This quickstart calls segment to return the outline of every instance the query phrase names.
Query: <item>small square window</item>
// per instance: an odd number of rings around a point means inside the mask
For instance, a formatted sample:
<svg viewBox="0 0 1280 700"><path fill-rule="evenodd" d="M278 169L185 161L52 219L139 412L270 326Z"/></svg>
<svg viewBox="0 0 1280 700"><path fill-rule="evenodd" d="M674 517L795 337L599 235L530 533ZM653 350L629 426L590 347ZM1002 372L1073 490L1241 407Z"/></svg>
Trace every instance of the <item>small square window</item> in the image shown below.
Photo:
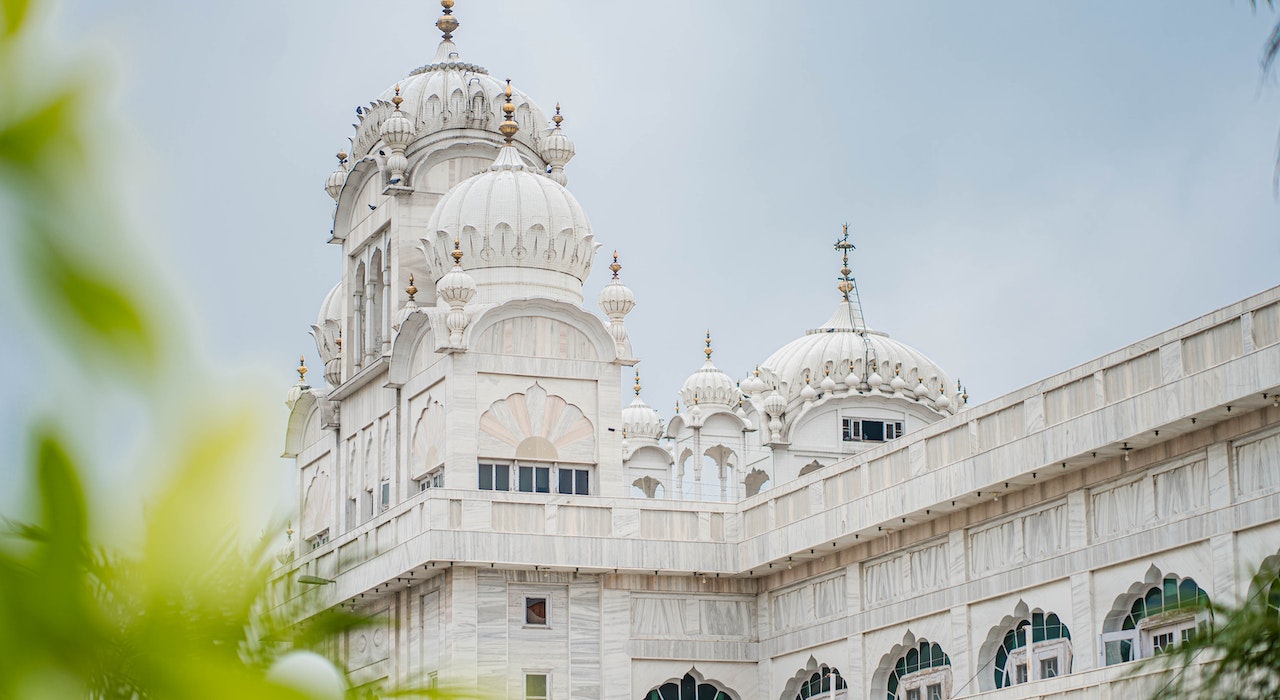
<svg viewBox="0 0 1280 700"><path fill-rule="evenodd" d="M525 674L525 700L546 700L548 697L548 678L546 674Z"/></svg>
<svg viewBox="0 0 1280 700"><path fill-rule="evenodd" d="M547 599L544 597L525 597L525 624L544 626L548 624L547 607Z"/></svg>
<svg viewBox="0 0 1280 700"><path fill-rule="evenodd" d="M1059 676L1059 659L1055 657L1040 659L1040 678L1053 678Z"/></svg>

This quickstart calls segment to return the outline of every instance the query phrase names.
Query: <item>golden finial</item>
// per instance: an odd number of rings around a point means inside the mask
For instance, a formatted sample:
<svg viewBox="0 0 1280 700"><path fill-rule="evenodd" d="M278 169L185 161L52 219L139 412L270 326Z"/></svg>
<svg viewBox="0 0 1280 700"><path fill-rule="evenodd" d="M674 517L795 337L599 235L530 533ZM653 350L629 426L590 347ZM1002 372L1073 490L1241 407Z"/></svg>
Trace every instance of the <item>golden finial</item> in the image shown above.
<svg viewBox="0 0 1280 700"><path fill-rule="evenodd" d="M400 106L404 100L400 95L400 86L397 84L394 88L395 94L392 101L398 111Z"/></svg>
<svg viewBox="0 0 1280 700"><path fill-rule="evenodd" d="M564 119L561 115L561 105L557 102L555 106L555 114L552 119L555 125L554 128L559 129Z"/></svg>
<svg viewBox="0 0 1280 700"><path fill-rule="evenodd" d="M410 302L414 302L414 297L418 290L414 284L414 277L412 273L410 273L409 278L409 285L406 289Z"/></svg>
<svg viewBox="0 0 1280 700"><path fill-rule="evenodd" d="M340 333L339 336L335 339L335 343L339 352L341 352L343 340Z"/></svg>
<svg viewBox="0 0 1280 700"><path fill-rule="evenodd" d="M618 261L618 254L616 250L613 253L613 262L609 266L609 268L612 272L612 279L618 279L618 274L622 267Z"/></svg>
<svg viewBox="0 0 1280 700"><path fill-rule="evenodd" d="M848 264L848 251L856 247L848 239L848 223L842 224L842 237L836 241L834 248L842 253L842 267L840 271L840 276L837 288L841 293L846 302L850 300L849 294L854 291L855 285L850 276L852 272Z"/></svg>
<svg viewBox="0 0 1280 700"><path fill-rule="evenodd" d="M758 378L759 376L760 370L758 364L755 368L754 372L754 376Z"/></svg>
<svg viewBox="0 0 1280 700"><path fill-rule="evenodd" d="M299 361L299 366L297 370L296 370L299 376L299 383L305 382L305 375L307 374L308 370L305 365L305 356L300 356Z"/></svg>
<svg viewBox="0 0 1280 700"><path fill-rule="evenodd" d="M711 334L708 328L706 332L706 336L705 341L706 347L704 352L709 362L713 352L711 342Z"/></svg>
<svg viewBox="0 0 1280 700"><path fill-rule="evenodd" d="M678 399L675 403L675 413L679 415L680 409L680 403Z"/></svg>
<svg viewBox="0 0 1280 700"><path fill-rule="evenodd" d="M519 128L518 124L513 119L513 115L515 111L515 107L512 103L512 95L511 80L507 79L504 93L505 97L505 101L502 107L505 119L499 126L499 130L505 138L507 144L511 144Z"/></svg>
<svg viewBox="0 0 1280 700"><path fill-rule="evenodd" d="M348 155L344 150L340 150L336 155L340 165L345 165Z"/></svg>
<svg viewBox="0 0 1280 700"><path fill-rule="evenodd" d="M638 397L641 391L640 374L637 368L635 375L634 393Z"/></svg>
<svg viewBox="0 0 1280 700"><path fill-rule="evenodd" d="M452 9L454 5L454 0L441 0L441 5L443 9L443 15L437 21L435 26L442 31L444 40L451 40L452 36L452 32L458 28L459 24L458 20L452 16Z"/></svg>
<svg viewBox="0 0 1280 700"><path fill-rule="evenodd" d="M454 248L450 256L454 259L455 265L460 267L460 262L463 256L463 254L460 248L460 238L455 235Z"/></svg>

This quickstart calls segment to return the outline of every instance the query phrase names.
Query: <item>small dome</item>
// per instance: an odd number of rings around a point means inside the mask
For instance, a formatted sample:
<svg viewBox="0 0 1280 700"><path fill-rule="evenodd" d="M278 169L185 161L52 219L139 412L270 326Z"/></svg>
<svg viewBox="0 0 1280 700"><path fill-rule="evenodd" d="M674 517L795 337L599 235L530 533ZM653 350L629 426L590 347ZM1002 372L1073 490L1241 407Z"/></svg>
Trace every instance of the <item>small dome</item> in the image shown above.
<svg viewBox="0 0 1280 700"><path fill-rule="evenodd" d="M741 396L738 386L727 374L717 368L711 361L712 351L710 331L706 336L706 347L704 351L706 358L702 367L685 381L680 390L680 395L686 406L691 407L697 404L710 405L729 408L735 405Z"/></svg>
<svg viewBox="0 0 1280 700"><path fill-rule="evenodd" d="M619 280L618 273L622 268L618 261L618 255L616 250L613 254L613 261L609 267L613 274L612 281L601 290L599 298L600 309L611 319L621 319L631 312L635 306L635 300L634 293Z"/></svg>
<svg viewBox="0 0 1280 700"><path fill-rule="evenodd" d="M341 323L343 316L343 303L342 284L340 280L326 295L319 310L316 325L323 327L326 321L335 321Z"/></svg>
<svg viewBox="0 0 1280 700"><path fill-rule="evenodd" d="M664 422L657 410L650 407L637 395L633 400L622 412L622 421L623 429L631 440L641 440L650 439L655 441L661 437L664 430Z"/></svg>
<svg viewBox="0 0 1280 700"><path fill-rule="evenodd" d="M783 393L788 402L801 399L807 377L816 377L831 373L843 374L847 390L849 381L858 383L864 375L867 383L859 388L887 391L891 388L911 400L918 401L936 411L949 413L955 410L953 401L941 406L936 400L944 388L953 384L954 380L934 362L914 348L889 338L888 334L867 329L855 304L841 300L835 312L827 322L782 347L760 364L762 379ZM908 388L923 385L924 393ZM890 385L884 386L886 375L890 377Z"/></svg>
<svg viewBox="0 0 1280 700"><path fill-rule="evenodd" d="M451 265L449 255L457 239L468 260L467 269L475 279L481 303L494 303L513 298L543 296L580 305L582 298L582 284L589 274L596 247L588 218L579 203L567 189L525 165L513 146L506 145L488 170L458 183L441 198L430 215L422 248L435 281L446 275Z"/></svg>

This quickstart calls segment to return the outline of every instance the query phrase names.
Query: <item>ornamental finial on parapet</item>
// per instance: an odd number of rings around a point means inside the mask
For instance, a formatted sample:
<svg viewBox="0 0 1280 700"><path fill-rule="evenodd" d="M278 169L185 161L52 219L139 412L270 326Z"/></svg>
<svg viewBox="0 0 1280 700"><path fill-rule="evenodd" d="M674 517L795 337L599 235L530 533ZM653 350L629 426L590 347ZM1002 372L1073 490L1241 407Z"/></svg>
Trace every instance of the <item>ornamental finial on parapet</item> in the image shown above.
<svg viewBox="0 0 1280 700"><path fill-rule="evenodd" d="M561 106L558 101L555 106L555 114L552 119L553 123L555 124L554 129L560 129L561 125L565 118L561 115Z"/></svg>
<svg viewBox="0 0 1280 700"><path fill-rule="evenodd" d="M612 273L612 278L616 279L620 278L618 274L622 267L618 261L618 254L615 249L612 256L613 260L609 267Z"/></svg>
<svg viewBox="0 0 1280 700"><path fill-rule="evenodd" d="M435 26L442 31L442 38L446 41L452 40L452 32L458 28L459 24L458 20L452 16L452 9L454 5L454 0L441 0L441 5L443 9L443 15L436 21Z"/></svg>
<svg viewBox="0 0 1280 700"><path fill-rule="evenodd" d="M299 361L299 366L296 370L299 376L299 383L305 382L305 375L307 374L308 370L305 364L305 356L300 356Z"/></svg>
<svg viewBox="0 0 1280 700"><path fill-rule="evenodd" d="M460 238L455 235L454 249L450 254L454 261L455 267L460 267L460 262L463 257L463 253L460 249Z"/></svg>
<svg viewBox="0 0 1280 700"><path fill-rule="evenodd" d="M634 391L637 398L640 394L641 390L640 374L638 368L635 372L635 378Z"/></svg>
<svg viewBox="0 0 1280 700"><path fill-rule="evenodd" d="M711 333L709 329L706 331L705 342L706 346L704 350L705 356L709 362L713 353L711 338Z"/></svg>

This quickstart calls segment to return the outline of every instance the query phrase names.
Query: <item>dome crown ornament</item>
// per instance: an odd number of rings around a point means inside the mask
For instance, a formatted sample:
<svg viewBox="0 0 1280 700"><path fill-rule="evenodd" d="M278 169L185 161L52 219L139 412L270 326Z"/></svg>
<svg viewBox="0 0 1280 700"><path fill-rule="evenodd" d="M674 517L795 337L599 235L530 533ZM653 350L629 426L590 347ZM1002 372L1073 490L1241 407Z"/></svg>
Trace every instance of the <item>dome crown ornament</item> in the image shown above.
<svg viewBox="0 0 1280 700"><path fill-rule="evenodd" d="M347 163L348 155L344 150L340 150L336 155L338 162L338 166L328 177L326 181L325 188L326 193L337 203L348 176Z"/></svg>
<svg viewBox="0 0 1280 700"><path fill-rule="evenodd" d="M311 387L306 384L305 377L308 371L305 365L305 356L300 356L298 368L296 370L298 374L298 381L295 385L291 387L286 396L285 404L291 411L295 405L305 392L309 391Z"/></svg>
<svg viewBox="0 0 1280 700"><path fill-rule="evenodd" d="M459 22L456 17L452 17L452 9L455 3L454 0L441 0L441 4L443 11L442 16L436 20L435 26L442 32L442 39L447 42L452 40L453 33L459 26Z"/></svg>
<svg viewBox="0 0 1280 700"><path fill-rule="evenodd" d="M549 177L562 185L567 185L567 177L564 173L564 167L575 156L575 148L572 141L560 127L565 118L560 115L561 107L557 102L555 114L552 119L554 126L543 140L540 154L550 167Z"/></svg>

